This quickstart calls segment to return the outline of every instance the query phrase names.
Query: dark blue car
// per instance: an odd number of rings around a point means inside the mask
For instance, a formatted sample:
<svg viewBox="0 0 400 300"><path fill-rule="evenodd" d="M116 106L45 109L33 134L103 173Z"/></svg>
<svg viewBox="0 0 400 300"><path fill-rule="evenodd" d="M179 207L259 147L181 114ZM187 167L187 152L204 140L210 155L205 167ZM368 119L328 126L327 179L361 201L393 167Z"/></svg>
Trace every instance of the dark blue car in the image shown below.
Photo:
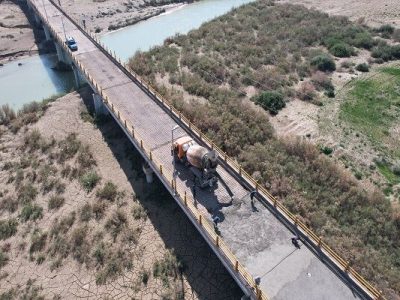
<svg viewBox="0 0 400 300"><path fill-rule="evenodd" d="M78 47L76 42L73 37L68 37L66 41L66 43L68 47L71 51L77 51L78 49Z"/></svg>

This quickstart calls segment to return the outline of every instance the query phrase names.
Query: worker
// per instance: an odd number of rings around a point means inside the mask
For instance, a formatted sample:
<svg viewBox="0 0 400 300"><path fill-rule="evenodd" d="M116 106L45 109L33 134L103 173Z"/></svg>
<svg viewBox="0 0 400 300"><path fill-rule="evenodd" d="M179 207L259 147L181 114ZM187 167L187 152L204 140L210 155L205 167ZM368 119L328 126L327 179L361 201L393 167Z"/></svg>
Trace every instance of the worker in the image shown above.
<svg viewBox="0 0 400 300"><path fill-rule="evenodd" d="M299 242L300 238L297 234L295 237L291 238L292 244L298 249L300 249L300 245Z"/></svg>

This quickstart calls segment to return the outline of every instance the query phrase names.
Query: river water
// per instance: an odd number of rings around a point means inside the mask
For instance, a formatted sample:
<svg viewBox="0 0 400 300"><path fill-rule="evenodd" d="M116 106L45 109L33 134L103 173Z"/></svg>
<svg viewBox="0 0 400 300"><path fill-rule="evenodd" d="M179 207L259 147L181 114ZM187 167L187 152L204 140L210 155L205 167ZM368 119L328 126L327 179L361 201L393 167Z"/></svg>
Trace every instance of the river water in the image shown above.
<svg viewBox="0 0 400 300"><path fill-rule="evenodd" d="M178 33L184 34L198 27L203 23L230 11L233 8L254 0L203 0L192 4L185 5L161 15L104 35L101 40L123 60L127 60L139 50L145 51L154 46L161 45L165 39ZM51 54L25 58L11 62L0 68L0 105L7 103L15 109L19 109L23 104L47 98L55 94L69 92L73 87L73 76L71 72L57 72L52 69L56 62L56 55Z"/></svg>

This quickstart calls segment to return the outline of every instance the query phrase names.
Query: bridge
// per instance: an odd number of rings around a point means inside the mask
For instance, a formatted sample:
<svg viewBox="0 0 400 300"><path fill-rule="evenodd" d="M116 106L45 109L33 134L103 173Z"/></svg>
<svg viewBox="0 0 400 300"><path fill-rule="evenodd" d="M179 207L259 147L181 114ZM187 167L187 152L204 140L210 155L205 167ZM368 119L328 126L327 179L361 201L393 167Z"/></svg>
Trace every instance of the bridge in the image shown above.
<svg viewBox="0 0 400 300"><path fill-rule="evenodd" d="M384 299L381 293L356 272L348 261L343 259L265 189L256 182L240 165L221 150L185 117L147 83L125 65L92 34L87 32L56 3L52 0L27 0L38 24L42 25L47 39L55 42L59 60L71 66L74 71L77 86L83 79L91 86L96 113L107 113L113 117L142 156L144 162L143 169L149 181L152 181L152 174L156 174L186 215L192 222L243 291L245 299ZM189 135L203 146L217 151L219 155L219 165L217 170L221 177L221 181L214 190L198 190L194 198L192 191L192 176L186 168L176 163L175 171L170 149L171 133L176 138L185 135ZM71 52L65 44L66 35L74 37L78 45L78 51ZM299 248L292 244L292 237L300 237ZM212 221L216 215L221 220L216 228ZM228 189L234 193L234 202L231 201ZM255 198L251 199L251 192L255 193Z"/></svg>

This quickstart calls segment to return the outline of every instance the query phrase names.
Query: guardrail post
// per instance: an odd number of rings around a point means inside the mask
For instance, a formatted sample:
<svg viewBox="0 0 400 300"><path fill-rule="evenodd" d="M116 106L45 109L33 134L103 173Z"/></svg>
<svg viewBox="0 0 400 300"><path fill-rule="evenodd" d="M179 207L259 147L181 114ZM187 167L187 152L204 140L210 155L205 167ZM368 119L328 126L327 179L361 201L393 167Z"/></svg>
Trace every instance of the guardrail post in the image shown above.
<svg viewBox="0 0 400 300"><path fill-rule="evenodd" d="M142 150L143 148L143 140L140 140L140 146Z"/></svg>
<svg viewBox="0 0 400 300"><path fill-rule="evenodd" d="M215 243L218 248L219 246L219 237L217 234L216 238Z"/></svg>
<svg viewBox="0 0 400 300"><path fill-rule="evenodd" d="M227 155L228 154L224 153L224 160L226 163L227 159Z"/></svg>
<svg viewBox="0 0 400 300"><path fill-rule="evenodd" d="M127 128L127 123L125 119L124 122L124 127Z"/></svg>
<svg viewBox="0 0 400 300"><path fill-rule="evenodd" d="M241 177L242 173L242 167L240 164L239 169L239 174Z"/></svg>
<svg viewBox="0 0 400 300"><path fill-rule="evenodd" d="M349 271L350 267L350 263L348 260L344 269L345 272L347 273Z"/></svg>
<svg viewBox="0 0 400 300"><path fill-rule="evenodd" d="M273 200L273 204L276 209L277 204L277 200L274 196Z"/></svg>
<svg viewBox="0 0 400 300"><path fill-rule="evenodd" d="M235 271L238 272L239 268L239 264L237 259L235 262Z"/></svg>
<svg viewBox="0 0 400 300"><path fill-rule="evenodd" d="M258 181L257 180L255 187L255 189L258 193L259 185Z"/></svg>
<svg viewBox="0 0 400 300"><path fill-rule="evenodd" d="M322 243L322 238L323 237L319 236L318 241L318 247L321 247Z"/></svg>
<svg viewBox="0 0 400 300"><path fill-rule="evenodd" d="M161 164L159 167L160 170L160 174L163 175L163 169Z"/></svg>
<svg viewBox="0 0 400 300"><path fill-rule="evenodd" d="M186 207L187 205L187 193L188 192L184 191L184 203Z"/></svg>
<svg viewBox="0 0 400 300"><path fill-rule="evenodd" d="M202 225L202 216L200 213L199 218L199 224Z"/></svg>
<svg viewBox="0 0 400 300"><path fill-rule="evenodd" d="M149 154L150 158L150 161L154 160L153 159L152 155L152 151L151 150Z"/></svg>
<svg viewBox="0 0 400 300"><path fill-rule="evenodd" d="M200 140L202 140L202 132L200 132L199 135Z"/></svg>
<svg viewBox="0 0 400 300"><path fill-rule="evenodd" d="M297 227L298 223L298 216L295 217L294 225Z"/></svg>
<svg viewBox="0 0 400 300"><path fill-rule="evenodd" d="M135 138L134 126L133 128L133 125L131 130L132 134L132 137Z"/></svg>

